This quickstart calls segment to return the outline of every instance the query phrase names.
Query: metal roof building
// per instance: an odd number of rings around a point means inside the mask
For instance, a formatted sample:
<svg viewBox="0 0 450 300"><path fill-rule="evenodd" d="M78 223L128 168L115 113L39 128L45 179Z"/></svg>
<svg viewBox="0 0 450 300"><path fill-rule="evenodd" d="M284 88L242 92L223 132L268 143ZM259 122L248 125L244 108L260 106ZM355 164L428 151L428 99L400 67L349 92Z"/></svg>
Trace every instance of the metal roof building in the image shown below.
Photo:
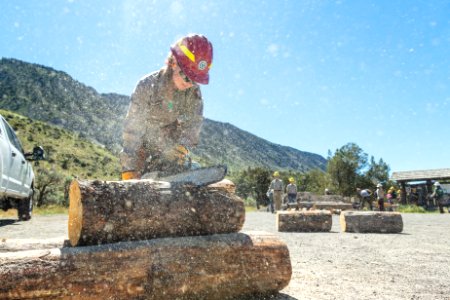
<svg viewBox="0 0 450 300"><path fill-rule="evenodd" d="M406 184L419 181L426 181L427 190L431 192L433 182L438 181L441 183L450 183L450 168L445 168L441 169L421 170L410 171L392 172L391 180L395 181L400 184L402 191L401 198L401 202L405 204L406 202Z"/></svg>
<svg viewBox="0 0 450 300"><path fill-rule="evenodd" d="M421 181L450 181L450 168L446 168L442 169L422 170L411 171L393 172L391 179L400 183L402 182Z"/></svg>

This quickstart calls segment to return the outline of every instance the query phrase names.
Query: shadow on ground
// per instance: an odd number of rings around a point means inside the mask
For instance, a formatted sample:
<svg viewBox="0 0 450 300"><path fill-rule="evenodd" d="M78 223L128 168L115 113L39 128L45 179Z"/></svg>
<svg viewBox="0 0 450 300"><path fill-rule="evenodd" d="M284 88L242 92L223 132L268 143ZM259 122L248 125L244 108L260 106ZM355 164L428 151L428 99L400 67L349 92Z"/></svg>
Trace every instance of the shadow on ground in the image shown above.
<svg viewBox="0 0 450 300"><path fill-rule="evenodd" d="M242 297L235 298L234 300L298 300L298 299L283 293L275 293L277 294L265 295L253 295Z"/></svg>
<svg viewBox="0 0 450 300"><path fill-rule="evenodd" d="M1 219L0 222L0 227L7 226L7 225L11 225L17 222L17 220L13 219Z"/></svg>

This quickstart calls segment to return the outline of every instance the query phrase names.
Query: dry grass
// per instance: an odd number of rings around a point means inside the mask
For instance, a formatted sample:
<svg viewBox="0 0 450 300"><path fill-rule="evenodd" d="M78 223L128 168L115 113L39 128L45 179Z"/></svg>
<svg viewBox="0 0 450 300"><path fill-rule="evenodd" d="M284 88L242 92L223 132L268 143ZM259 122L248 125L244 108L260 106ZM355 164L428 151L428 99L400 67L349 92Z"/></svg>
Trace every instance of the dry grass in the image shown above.
<svg viewBox="0 0 450 300"><path fill-rule="evenodd" d="M61 206L53 205L49 205L51 206L47 206L38 208L37 207L33 208L33 214L36 215L45 215L64 214L68 214L68 208ZM17 216L17 210L15 209L10 209L7 211L0 210L0 218L16 218Z"/></svg>

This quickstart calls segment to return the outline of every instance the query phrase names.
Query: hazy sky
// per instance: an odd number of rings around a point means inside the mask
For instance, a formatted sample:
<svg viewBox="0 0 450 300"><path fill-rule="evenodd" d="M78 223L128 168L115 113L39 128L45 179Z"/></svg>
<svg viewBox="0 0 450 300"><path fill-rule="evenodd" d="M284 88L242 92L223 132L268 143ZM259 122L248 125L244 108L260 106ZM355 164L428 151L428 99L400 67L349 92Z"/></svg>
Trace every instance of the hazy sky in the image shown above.
<svg viewBox="0 0 450 300"><path fill-rule="evenodd" d="M324 156L350 142L357 143L368 155L386 161L393 171L444 168L450 168L450 1L359 0L349 1L274 1L143 1L90 1L0 0L2 16L0 20L0 56L48 66L67 73L76 79L102 93L111 92L130 95L140 77L162 67L170 45L181 36L193 32L206 34L214 46L214 61L209 85L202 87L205 108L204 116L213 120L230 123L269 141Z"/></svg>

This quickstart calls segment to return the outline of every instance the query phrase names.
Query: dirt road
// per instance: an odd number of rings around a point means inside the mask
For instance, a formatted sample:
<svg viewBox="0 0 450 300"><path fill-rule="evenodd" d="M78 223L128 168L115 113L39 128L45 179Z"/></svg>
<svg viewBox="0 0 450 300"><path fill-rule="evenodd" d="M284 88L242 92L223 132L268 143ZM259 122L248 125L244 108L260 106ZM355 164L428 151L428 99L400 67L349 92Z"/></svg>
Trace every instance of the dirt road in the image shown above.
<svg viewBox="0 0 450 300"><path fill-rule="evenodd" d="M280 233L276 231L275 215L264 212L247 213L244 230L262 230L275 233L286 242L290 251L293 273L289 286L272 299L425 299L450 299L450 214L403 214L404 229L401 234L357 234L340 232L338 216L333 216L333 224L332 231L328 233ZM17 222L7 219L0 219L0 242L4 239L33 238L40 239L67 239L67 216L58 215L56 216L36 216L29 222Z"/></svg>

